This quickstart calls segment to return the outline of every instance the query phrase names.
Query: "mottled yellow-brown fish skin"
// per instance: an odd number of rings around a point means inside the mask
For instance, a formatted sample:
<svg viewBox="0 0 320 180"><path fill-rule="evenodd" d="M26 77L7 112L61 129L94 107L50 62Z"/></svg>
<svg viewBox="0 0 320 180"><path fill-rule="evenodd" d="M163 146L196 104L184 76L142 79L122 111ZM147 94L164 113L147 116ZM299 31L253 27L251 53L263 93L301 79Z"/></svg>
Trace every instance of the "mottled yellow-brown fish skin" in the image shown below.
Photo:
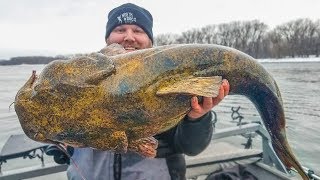
<svg viewBox="0 0 320 180"><path fill-rule="evenodd" d="M251 57L234 49L216 45L183 44L157 47L119 55L109 54L105 56L99 53L95 53L82 57L75 58L65 61L56 61L49 64L35 80L34 74L16 95L15 108L23 129L28 136L36 141L49 142L61 142L73 145L91 147L106 150L125 152L129 150L134 150L141 154L153 156L152 148L156 147L155 143L150 137L174 126L183 118L190 109L190 98L193 92L186 89L172 88L180 86L182 82L195 78L219 76L228 80L230 84L230 94L244 95L252 101L258 110L271 137L274 150L287 168L294 167L305 180L307 177L291 150L286 137L285 128L285 117L280 92L274 79L264 68ZM149 143L151 150L140 148L140 142ZM205 88L204 93L213 91Z"/></svg>

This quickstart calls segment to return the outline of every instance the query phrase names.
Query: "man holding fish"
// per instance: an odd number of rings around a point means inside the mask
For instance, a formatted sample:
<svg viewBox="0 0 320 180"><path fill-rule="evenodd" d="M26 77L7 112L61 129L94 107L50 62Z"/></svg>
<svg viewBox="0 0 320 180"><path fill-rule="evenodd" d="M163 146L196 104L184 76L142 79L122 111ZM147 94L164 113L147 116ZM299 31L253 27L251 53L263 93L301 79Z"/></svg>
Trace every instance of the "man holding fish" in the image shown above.
<svg viewBox="0 0 320 180"><path fill-rule="evenodd" d="M229 91L229 85L228 81L224 79L221 84L218 96L214 98L210 97L204 97L199 100L197 96L192 97L190 101L191 107L190 111L178 125L167 131L154 136L158 141L157 153L155 158L146 158L132 152L122 153L115 153L111 151L102 151L90 148L74 148L74 152L72 156L76 164L70 163L67 173L69 179L160 179L185 179L186 168L185 161L183 154L192 155L196 155L203 151L211 141L212 131L212 116L211 109L224 99L224 97L228 95ZM153 19L149 11L139 6L128 3L115 8L109 12L105 38L107 45L116 43L121 45L124 49L115 53L124 53L153 47L153 31L152 33Z"/></svg>

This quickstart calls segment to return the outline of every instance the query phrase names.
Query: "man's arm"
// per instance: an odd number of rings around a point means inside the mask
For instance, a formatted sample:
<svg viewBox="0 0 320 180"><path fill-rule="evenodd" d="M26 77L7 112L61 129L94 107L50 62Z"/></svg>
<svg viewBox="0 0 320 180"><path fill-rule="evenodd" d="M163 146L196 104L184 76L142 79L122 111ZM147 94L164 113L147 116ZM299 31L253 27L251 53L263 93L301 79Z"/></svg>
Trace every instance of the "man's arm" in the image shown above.
<svg viewBox="0 0 320 180"><path fill-rule="evenodd" d="M210 143L213 129L212 122L212 116L211 109L222 101L225 96L228 95L230 87L228 81L224 78L220 87L218 96L213 98L209 97L203 97L201 104L196 96L191 99L191 111L187 115L183 121L178 126L174 138L174 144L177 151L181 151L188 155L196 155L203 151L208 145Z"/></svg>
<svg viewBox="0 0 320 180"><path fill-rule="evenodd" d="M197 96L191 99L191 110L179 124L173 128L167 131L155 136L159 141L159 145L157 151L157 157L165 157L172 154L180 153L184 153L188 155L196 155L203 151L207 147L211 140L213 128L212 121L212 116L211 109L215 106L222 101L225 96L228 95L230 87L228 81L224 79L221 85L218 96L214 98L208 97L203 97L203 101L199 103Z"/></svg>
<svg viewBox="0 0 320 180"><path fill-rule="evenodd" d="M211 142L212 132L213 132L212 117L213 116L211 112L207 113L201 117L195 120L189 120L187 116L186 116L184 120L179 123L181 124L178 125L174 135L174 146L176 151L184 153L184 154L193 156L198 154L202 152L209 144Z"/></svg>

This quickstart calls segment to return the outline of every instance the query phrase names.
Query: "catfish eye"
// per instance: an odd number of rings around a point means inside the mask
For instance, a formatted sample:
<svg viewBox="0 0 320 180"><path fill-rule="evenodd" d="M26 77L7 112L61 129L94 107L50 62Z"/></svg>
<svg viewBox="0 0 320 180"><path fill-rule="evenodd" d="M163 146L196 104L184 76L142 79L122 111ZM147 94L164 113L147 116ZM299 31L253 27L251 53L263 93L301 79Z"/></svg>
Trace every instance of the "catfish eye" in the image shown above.
<svg viewBox="0 0 320 180"><path fill-rule="evenodd" d="M34 87L34 88L35 91L39 91L41 87L41 85L40 84L36 84Z"/></svg>

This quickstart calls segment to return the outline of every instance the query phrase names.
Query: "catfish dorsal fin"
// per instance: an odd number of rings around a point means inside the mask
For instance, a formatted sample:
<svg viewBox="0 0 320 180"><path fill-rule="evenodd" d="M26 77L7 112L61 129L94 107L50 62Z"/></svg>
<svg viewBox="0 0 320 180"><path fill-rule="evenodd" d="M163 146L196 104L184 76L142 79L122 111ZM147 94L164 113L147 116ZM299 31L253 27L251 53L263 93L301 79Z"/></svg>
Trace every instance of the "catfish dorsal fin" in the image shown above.
<svg viewBox="0 0 320 180"><path fill-rule="evenodd" d="M219 92L219 89L222 81L222 77L220 76L204 77L195 77L191 76L184 79L182 79L168 86L162 88L158 90L156 94L159 95L165 95L184 94L195 95L199 96L210 97L214 97L218 96Z"/></svg>

